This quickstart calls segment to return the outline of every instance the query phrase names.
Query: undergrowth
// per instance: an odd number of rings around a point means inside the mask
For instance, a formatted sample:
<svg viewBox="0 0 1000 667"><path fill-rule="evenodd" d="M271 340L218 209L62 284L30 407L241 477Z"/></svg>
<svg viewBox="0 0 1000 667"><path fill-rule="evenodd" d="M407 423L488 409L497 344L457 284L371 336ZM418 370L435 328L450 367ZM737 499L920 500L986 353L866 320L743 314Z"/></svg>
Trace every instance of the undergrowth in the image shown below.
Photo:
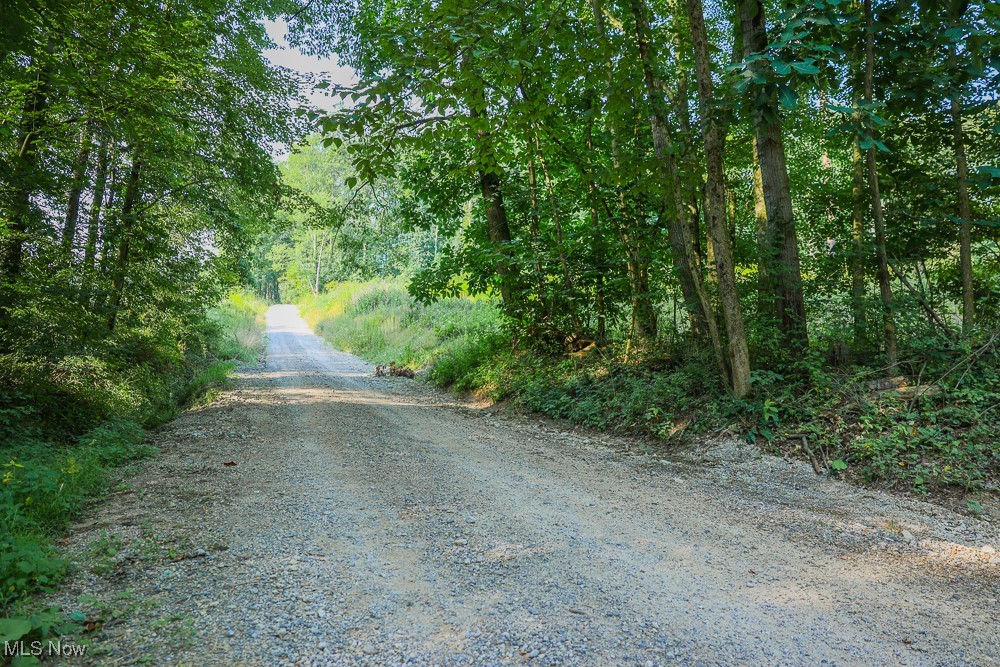
<svg viewBox="0 0 1000 667"><path fill-rule="evenodd" d="M357 354L374 363L386 364L392 361L417 370L426 370L428 379L441 386L452 386L461 391L481 390L493 359L507 347L502 318L493 304L485 299L451 298L424 305L414 302L401 281L378 281L366 283L345 282L330 284L328 291L302 303L302 314L314 330L340 349Z"/></svg>
<svg viewBox="0 0 1000 667"><path fill-rule="evenodd" d="M180 408L202 400L227 384L237 361L255 362L263 349L263 301L235 293L206 316L160 322L143 329L127 329L92 344L78 354L45 356L40 350L32 354L7 353L0 360L0 610L8 615L26 605L18 603L34 593L54 587L67 568L52 541L75 518L85 511L88 500L105 492L112 468L151 455L155 450L145 443L145 429L167 422ZM0 640L12 641L54 623L52 614L41 613L0 618Z"/></svg>
<svg viewBox="0 0 1000 667"><path fill-rule="evenodd" d="M683 345L666 343L638 352L607 346L584 357L570 357L514 344L495 305L485 300L454 296L425 306L413 300L400 280L365 283L333 283L326 293L303 302L302 313L316 331L336 346L378 363L406 364L435 384L514 403L549 416L598 429L649 435L668 441L680 441L693 435L725 432L757 442L765 451L811 458L822 471L860 481L922 493L959 491L974 498L983 490L995 490L1000 470L1000 347L995 338L968 345L936 340L912 348L891 382L880 369L858 366L834 371L817 353L805 354L788 374L759 369L752 376L753 391L747 399L733 399L719 383L712 358ZM969 509L980 508L976 500L969 500Z"/></svg>

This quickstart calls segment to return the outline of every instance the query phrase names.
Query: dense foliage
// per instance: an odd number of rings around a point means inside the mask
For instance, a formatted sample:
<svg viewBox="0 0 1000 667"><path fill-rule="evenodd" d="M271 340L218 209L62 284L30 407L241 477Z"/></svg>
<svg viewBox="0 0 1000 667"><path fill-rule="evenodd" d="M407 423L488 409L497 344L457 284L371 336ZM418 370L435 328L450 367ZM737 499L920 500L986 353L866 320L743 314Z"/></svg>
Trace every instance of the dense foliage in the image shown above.
<svg viewBox="0 0 1000 667"><path fill-rule="evenodd" d="M348 144L359 190L390 176L421 206L406 209L408 223L462 242L444 246L433 265L414 276L413 292L424 299L454 293L457 277L476 292L495 290L521 333L571 348L625 338L640 346L680 334L713 351L721 378L739 396L754 368L785 368L809 349L913 370L911 350L929 337L980 336L998 324L996 195L998 12L992 3L958 2L942 13L937 3L855 3L815 0L782 10L754 0L725 3L523 3L377 2L309 3L292 32L304 48L335 54L358 71L359 84L338 90L345 100L342 110L315 118L329 145Z"/></svg>
<svg viewBox="0 0 1000 667"><path fill-rule="evenodd" d="M372 196L388 205L394 233L369 239L386 251L405 234L434 233L433 253L398 258L376 271L353 266L349 253L330 258L330 281L402 274L415 301L403 306L402 321L437 324L419 305L464 294L493 295L499 300L506 353L481 339L487 366L549 369L503 384L536 408L602 427L650 422L662 434L682 433L707 413L738 424L746 436L810 450L822 468L856 467L872 478L980 489L994 485L1000 450L989 415L1000 396L996 374L1000 317L1000 117L997 106L1000 14L995 3L810 0L799 2L660 0L483 3L358 0L347 3L311 2L292 20L290 40L311 53L335 55L358 72L356 85L327 87L343 101L332 113L308 113L323 140L308 148L337 162L339 200ZM445 358L379 344L402 335L373 330L376 316L352 306L356 323L331 312L323 331L372 355L436 367ZM318 278L309 292L324 291Z"/></svg>
<svg viewBox="0 0 1000 667"><path fill-rule="evenodd" d="M145 453L143 428L158 425L226 377L233 357L249 360L260 346L257 301L235 302L209 313L247 274L243 247L271 221L282 190L271 152L273 144L291 144L297 130L289 106L298 94L298 81L288 72L271 66L262 54L271 44L262 22L292 6L278 1L185 0L167 3L52 0L44 2L3 2L0 13L0 451L0 608L36 587L52 584L60 568L46 545L48 538L81 509L84 498L103 489L105 469Z"/></svg>

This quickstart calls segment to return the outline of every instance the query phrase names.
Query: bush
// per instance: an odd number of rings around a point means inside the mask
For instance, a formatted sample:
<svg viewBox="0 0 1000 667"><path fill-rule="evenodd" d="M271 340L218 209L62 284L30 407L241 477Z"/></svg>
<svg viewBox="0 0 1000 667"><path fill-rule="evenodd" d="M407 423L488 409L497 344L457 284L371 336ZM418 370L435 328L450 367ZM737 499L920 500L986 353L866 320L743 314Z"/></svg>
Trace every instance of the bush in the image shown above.
<svg viewBox="0 0 1000 667"><path fill-rule="evenodd" d="M0 536L0 609L5 608L19 598L36 590L50 588L66 573L67 563L59 557L51 546L35 538L6 534Z"/></svg>
<svg viewBox="0 0 1000 667"><path fill-rule="evenodd" d="M105 487L109 468L151 454L153 449L143 444L144 430L138 423L130 421L112 421L95 428L80 437L75 446L69 447L23 437L4 462L0 479L0 535L6 536L0 542L0 605L5 606L14 600L36 589L49 587L57 581L65 568L49 544L49 536L55 534L79 513L88 497L100 492Z"/></svg>

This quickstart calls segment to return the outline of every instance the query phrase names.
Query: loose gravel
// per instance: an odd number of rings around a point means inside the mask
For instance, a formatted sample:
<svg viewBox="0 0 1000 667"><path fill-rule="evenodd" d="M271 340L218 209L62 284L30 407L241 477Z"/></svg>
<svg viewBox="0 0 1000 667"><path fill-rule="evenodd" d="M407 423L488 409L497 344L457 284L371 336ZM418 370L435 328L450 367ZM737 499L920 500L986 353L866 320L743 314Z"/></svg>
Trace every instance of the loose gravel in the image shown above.
<svg viewBox="0 0 1000 667"><path fill-rule="evenodd" d="M636 441L569 429L559 423L462 404L447 394L406 378L374 378L372 367L351 355L333 350L312 334L293 306L275 306L268 313L269 346L265 365L244 371L238 385L210 406L186 413L152 437L162 454L126 471L116 492L96 507L67 540L67 550L81 565L53 602L86 613L90 626L87 664L248 665L1000 665L1000 538L991 521L817 477L807 465L762 455L729 439L670 458L648 455Z"/></svg>

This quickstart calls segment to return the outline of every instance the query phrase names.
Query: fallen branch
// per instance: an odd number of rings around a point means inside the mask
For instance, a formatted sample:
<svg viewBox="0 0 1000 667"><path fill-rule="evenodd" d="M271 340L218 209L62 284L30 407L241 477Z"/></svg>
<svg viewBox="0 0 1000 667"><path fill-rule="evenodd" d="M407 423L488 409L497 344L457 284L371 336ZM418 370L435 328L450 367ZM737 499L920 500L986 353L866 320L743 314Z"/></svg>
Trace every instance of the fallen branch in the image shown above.
<svg viewBox="0 0 1000 667"><path fill-rule="evenodd" d="M411 369L405 366L396 364L393 360L388 366L382 365L376 365L375 377L405 377L411 379L415 378L415 372Z"/></svg>
<svg viewBox="0 0 1000 667"><path fill-rule="evenodd" d="M829 474L829 466L821 466L819 460L810 447L809 444L807 435L802 433L797 433L793 434L788 434L788 439L799 439L803 448L808 455L813 468L816 474L821 476L825 474ZM826 462L824 457L824 459L824 465Z"/></svg>
<svg viewBox="0 0 1000 667"><path fill-rule="evenodd" d="M948 338L954 338L954 332L942 319L929 303L921 291L917 290L903 274L890 262L889 267L904 286L911 294L915 296L928 315L930 319L940 327Z"/></svg>

